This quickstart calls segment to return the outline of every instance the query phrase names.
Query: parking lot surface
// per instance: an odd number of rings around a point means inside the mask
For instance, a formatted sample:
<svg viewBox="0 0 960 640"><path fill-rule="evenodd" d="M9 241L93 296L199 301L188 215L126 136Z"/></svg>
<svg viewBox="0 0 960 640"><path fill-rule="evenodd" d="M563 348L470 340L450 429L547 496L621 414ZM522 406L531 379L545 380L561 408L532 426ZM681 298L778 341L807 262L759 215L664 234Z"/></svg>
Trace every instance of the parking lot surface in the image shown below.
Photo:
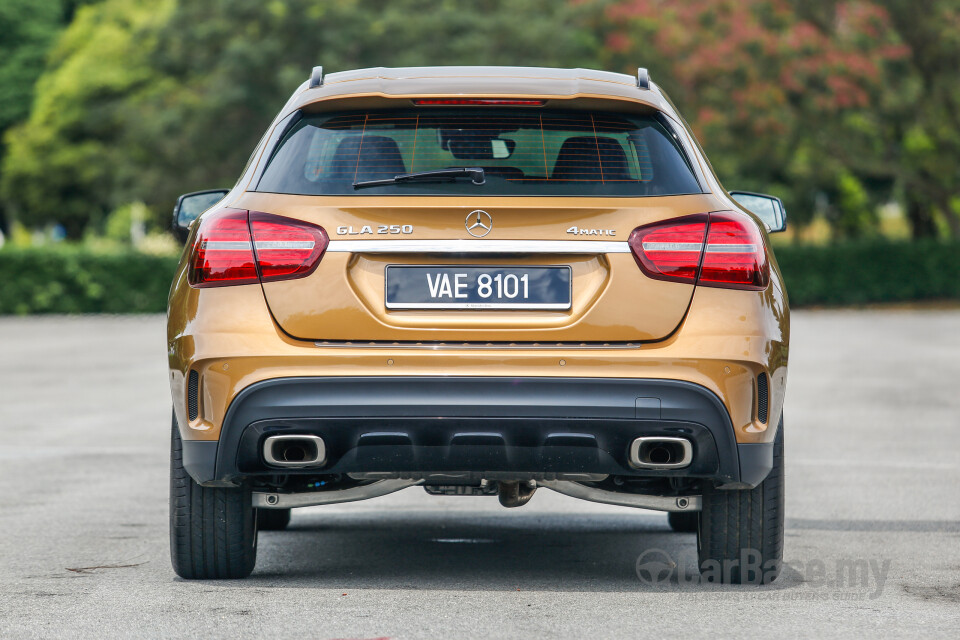
<svg viewBox="0 0 960 640"><path fill-rule="evenodd" d="M525 508L503 510L495 498L431 497L417 487L371 501L295 511L289 531L261 533L257 571L246 581L184 582L173 575L168 556L167 491L170 411L162 317L0 318L0 637L455 638L798 637L956 637L960 616L960 310L794 312L786 410L787 494L786 566L780 579L769 587L718 587L695 583L696 536L671 533L664 514L582 502L541 489ZM665 555L678 566L663 582L637 569L638 561Z"/></svg>

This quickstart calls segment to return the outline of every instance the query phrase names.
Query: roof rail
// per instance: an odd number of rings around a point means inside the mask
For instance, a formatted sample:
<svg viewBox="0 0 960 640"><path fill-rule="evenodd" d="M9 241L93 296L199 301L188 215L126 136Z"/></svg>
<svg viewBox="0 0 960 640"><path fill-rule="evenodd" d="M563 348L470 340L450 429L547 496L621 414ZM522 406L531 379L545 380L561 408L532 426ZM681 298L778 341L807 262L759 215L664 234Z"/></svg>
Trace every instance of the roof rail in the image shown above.
<svg viewBox="0 0 960 640"><path fill-rule="evenodd" d="M308 88L313 89L323 85L323 66L315 66L312 71L309 82Z"/></svg>
<svg viewBox="0 0 960 640"><path fill-rule="evenodd" d="M648 90L650 89L650 79L649 74L647 68L639 67L637 71L637 87L641 89Z"/></svg>

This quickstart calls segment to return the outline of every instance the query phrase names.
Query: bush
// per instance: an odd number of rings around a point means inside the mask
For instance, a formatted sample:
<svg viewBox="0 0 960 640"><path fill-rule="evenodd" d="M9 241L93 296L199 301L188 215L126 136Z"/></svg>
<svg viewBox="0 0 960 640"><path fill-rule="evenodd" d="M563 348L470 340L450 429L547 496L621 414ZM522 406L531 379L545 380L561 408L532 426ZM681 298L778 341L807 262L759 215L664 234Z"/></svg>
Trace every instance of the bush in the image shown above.
<svg viewBox="0 0 960 640"><path fill-rule="evenodd" d="M71 247L53 247L24 249L8 247L0 252L0 314L61 313L140 313L165 311L168 290L178 261L177 257L149 255L132 251L102 253ZM923 242L905 243L872 241L818 246L783 246L774 250L785 278L791 305L795 308L816 305L835 306L942 299L960 299L960 243Z"/></svg>
<svg viewBox="0 0 960 640"><path fill-rule="evenodd" d="M944 299L960 299L960 242L923 241L904 243L875 240L871 241L840 243L824 246L783 246L774 250L785 280L791 306L795 308L814 305L834 306Z"/></svg>
<svg viewBox="0 0 960 640"><path fill-rule="evenodd" d="M167 295L178 261L177 257L148 255L131 251L111 253L93 253L79 248L57 247L28 249L6 248L0 252L0 314L65 313L140 313L165 311Z"/></svg>

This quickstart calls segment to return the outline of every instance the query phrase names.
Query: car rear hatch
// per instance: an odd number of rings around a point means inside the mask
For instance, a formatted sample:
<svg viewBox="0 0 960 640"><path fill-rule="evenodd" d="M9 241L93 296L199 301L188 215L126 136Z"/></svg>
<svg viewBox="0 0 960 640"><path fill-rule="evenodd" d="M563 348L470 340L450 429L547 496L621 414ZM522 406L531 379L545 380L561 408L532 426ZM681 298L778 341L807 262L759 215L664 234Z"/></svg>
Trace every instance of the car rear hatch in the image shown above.
<svg viewBox="0 0 960 640"><path fill-rule="evenodd" d="M241 207L311 222L326 228L331 240L317 270L305 278L266 283L262 286L271 312L283 331L296 338L318 341L609 342L658 340L668 335L680 324L693 294L694 285L651 279L640 270L626 240L634 227L711 209L713 199L701 195L649 199L640 207L620 202L599 209L595 200L575 199L477 201L492 221L490 232L483 238L472 238L465 227L477 217L469 205L432 201L400 205L397 198L358 198L349 201L301 196L249 194L240 202ZM570 305L565 308L516 308L523 300L522 268L569 267L569 301L562 290L556 298L537 298L534 304ZM398 308L387 308L386 276L420 280L421 287ZM454 297L477 292L479 276L490 274L491 298L505 299L516 290L513 308L469 306L477 300ZM512 277L497 297L497 274ZM405 273L401 266L427 267ZM431 303L450 304L444 308L430 308ZM389 229L399 227L402 233L390 234ZM436 294L432 300L416 293ZM456 274L468 274L457 282Z"/></svg>
<svg viewBox="0 0 960 640"><path fill-rule="evenodd" d="M650 278L640 268L626 241L636 227L717 208L715 199L704 194L675 138L659 116L491 107L321 113L303 117L285 135L261 178L233 207L306 221L323 227L330 240L319 266L307 276L262 284L270 310L283 331L296 338L317 341L382 342L450 342L597 343L647 341L665 338L681 323L693 293L693 283ZM469 167L473 173L392 182L396 175Z"/></svg>

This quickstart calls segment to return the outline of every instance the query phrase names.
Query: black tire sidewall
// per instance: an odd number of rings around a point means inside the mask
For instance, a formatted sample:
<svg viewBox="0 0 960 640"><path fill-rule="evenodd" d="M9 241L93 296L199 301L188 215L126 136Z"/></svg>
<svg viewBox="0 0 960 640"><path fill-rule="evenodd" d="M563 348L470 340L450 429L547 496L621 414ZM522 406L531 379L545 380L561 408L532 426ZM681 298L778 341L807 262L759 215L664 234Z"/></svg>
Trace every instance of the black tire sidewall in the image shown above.
<svg viewBox="0 0 960 640"><path fill-rule="evenodd" d="M248 576L255 566L257 551L257 527L250 486L245 483L238 487L205 487L196 483L183 467L182 442L175 415L172 421L170 474L170 549L172 566L179 576L186 579L236 579Z"/></svg>
<svg viewBox="0 0 960 640"><path fill-rule="evenodd" d="M726 582L742 584L766 584L776 579L781 571L783 551L785 498L784 494L783 417L780 417L774 442L774 464L767 478L754 489L736 490L725 490L708 487L703 491L702 504L697 530L697 546L700 571L709 582ZM760 571L748 570L744 576L738 568L755 566L758 555Z"/></svg>

